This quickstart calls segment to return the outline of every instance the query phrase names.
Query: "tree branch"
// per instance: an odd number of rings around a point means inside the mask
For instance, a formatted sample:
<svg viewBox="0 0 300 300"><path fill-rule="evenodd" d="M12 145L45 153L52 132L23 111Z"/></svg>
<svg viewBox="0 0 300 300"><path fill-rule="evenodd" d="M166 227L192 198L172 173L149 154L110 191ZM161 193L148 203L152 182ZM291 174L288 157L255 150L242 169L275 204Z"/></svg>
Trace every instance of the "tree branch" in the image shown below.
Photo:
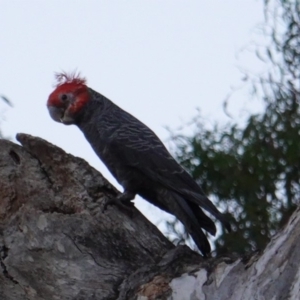
<svg viewBox="0 0 300 300"><path fill-rule="evenodd" d="M112 206L102 213L103 206L106 200L117 195L118 191L108 183L102 175L83 160L72 156L42 139L19 133L17 137L22 146L0 139L0 294L2 300L48 299L198 299L297 299L300 285L299 265L300 257L299 247L300 213L298 209L284 230L275 237L262 254L255 253L247 259L232 256L205 260L186 246L175 247L142 215L133 206L130 210Z"/></svg>

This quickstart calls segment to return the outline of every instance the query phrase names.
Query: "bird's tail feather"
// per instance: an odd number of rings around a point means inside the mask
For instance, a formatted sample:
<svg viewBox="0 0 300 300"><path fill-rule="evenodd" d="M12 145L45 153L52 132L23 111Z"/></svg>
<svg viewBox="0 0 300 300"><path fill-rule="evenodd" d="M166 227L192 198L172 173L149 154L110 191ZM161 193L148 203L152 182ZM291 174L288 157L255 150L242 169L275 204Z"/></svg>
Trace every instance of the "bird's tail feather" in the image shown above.
<svg viewBox="0 0 300 300"><path fill-rule="evenodd" d="M208 231L208 232L215 233L215 226L213 222L202 212L199 207L197 213L199 214L196 216L191 207L189 203L180 195L175 192L171 192L173 198L179 206L180 212L176 216L184 225L189 233L192 237L197 246L204 256L206 256L211 252L211 248L206 235L202 231L201 227ZM199 219L196 217L201 217Z"/></svg>
<svg viewBox="0 0 300 300"><path fill-rule="evenodd" d="M204 229L212 235L215 235L216 233L216 228L215 224L203 211L198 205L192 202L188 202L188 204L195 215L200 226L200 227Z"/></svg>
<svg viewBox="0 0 300 300"><path fill-rule="evenodd" d="M206 210L218 219L225 227L230 233L231 228L230 224L225 216L220 212L218 210L212 202L204 195L187 190L184 190L184 195L187 199L201 207Z"/></svg>

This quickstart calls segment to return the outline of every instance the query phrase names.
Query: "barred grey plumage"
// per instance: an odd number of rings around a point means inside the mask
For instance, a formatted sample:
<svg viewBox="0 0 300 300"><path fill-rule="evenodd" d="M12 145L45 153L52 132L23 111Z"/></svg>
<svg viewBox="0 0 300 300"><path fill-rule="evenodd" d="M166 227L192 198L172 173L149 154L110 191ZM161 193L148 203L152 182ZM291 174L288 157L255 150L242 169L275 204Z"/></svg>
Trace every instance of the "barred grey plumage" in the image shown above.
<svg viewBox="0 0 300 300"><path fill-rule="evenodd" d="M212 202L205 196L201 188L193 179L174 159L154 132L137 119L120 108L101 94L83 85L86 89L85 96L79 99L79 92L73 93L67 89L68 93L64 92L70 99L63 105L57 105L57 91L51 94L48 101L48 107L51 115L57 122L58 106L59 106L60 119L63 123L77 125L84 134L96 153L118 181L124 187L124 193L119 197L119 201L131 201L137 194L161 209L174 215L182 222L204 256L210 254L210 245L202 229L213 235L217 232L214 222L200 209L203 208L223 223L229 231L230 226L223 214L219 212ZM76 110L76 100L81 108ZM87 102L81 107L83 98ZM63 84L58 86L57 90L62 89ZM69 120L65 123L63 119ZM73 105L72 109L68 108Z"/></svg>

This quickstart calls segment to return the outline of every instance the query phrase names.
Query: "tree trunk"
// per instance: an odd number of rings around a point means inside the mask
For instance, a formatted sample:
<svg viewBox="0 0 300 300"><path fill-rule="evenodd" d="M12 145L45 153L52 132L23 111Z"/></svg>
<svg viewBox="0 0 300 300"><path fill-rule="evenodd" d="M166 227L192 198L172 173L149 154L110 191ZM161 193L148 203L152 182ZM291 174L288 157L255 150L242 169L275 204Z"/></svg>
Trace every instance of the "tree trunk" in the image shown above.
<svg viewBox="0 0 300 300"><path fill-rule="evenodd" d="M150 222L133 207L110 206L103 212L106 200L116 197L118 191L107 182L100 173L88 165L84 160L72 156L41 139L20 133L17 137L22 146L0 139L0 300L7 300L98 299L171 299L175 300L194 299L219 300L224 299L299 299L300 289L300 238L300 211L297 210L286 227L272 240L263 253L256 253L247 258L230 257L205 259L185 246L174 247Z"/></svg>

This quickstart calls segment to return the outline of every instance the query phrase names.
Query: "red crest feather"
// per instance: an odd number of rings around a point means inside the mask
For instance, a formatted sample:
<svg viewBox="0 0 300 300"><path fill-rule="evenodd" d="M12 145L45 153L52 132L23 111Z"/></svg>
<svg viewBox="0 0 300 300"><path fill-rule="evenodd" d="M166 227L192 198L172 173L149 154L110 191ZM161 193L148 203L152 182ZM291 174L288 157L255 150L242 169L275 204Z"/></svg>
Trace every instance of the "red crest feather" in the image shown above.
<svg viewBox="0 0 300 300"><path fill-rule="evenodd" d="M55 87L58 87L66 83L71 83L80 85L84 85L86 84L86 80L84 77L80 77L80 73L75 71L71 73L61 72L63 73L55 73L56 82Z"/></svg>

